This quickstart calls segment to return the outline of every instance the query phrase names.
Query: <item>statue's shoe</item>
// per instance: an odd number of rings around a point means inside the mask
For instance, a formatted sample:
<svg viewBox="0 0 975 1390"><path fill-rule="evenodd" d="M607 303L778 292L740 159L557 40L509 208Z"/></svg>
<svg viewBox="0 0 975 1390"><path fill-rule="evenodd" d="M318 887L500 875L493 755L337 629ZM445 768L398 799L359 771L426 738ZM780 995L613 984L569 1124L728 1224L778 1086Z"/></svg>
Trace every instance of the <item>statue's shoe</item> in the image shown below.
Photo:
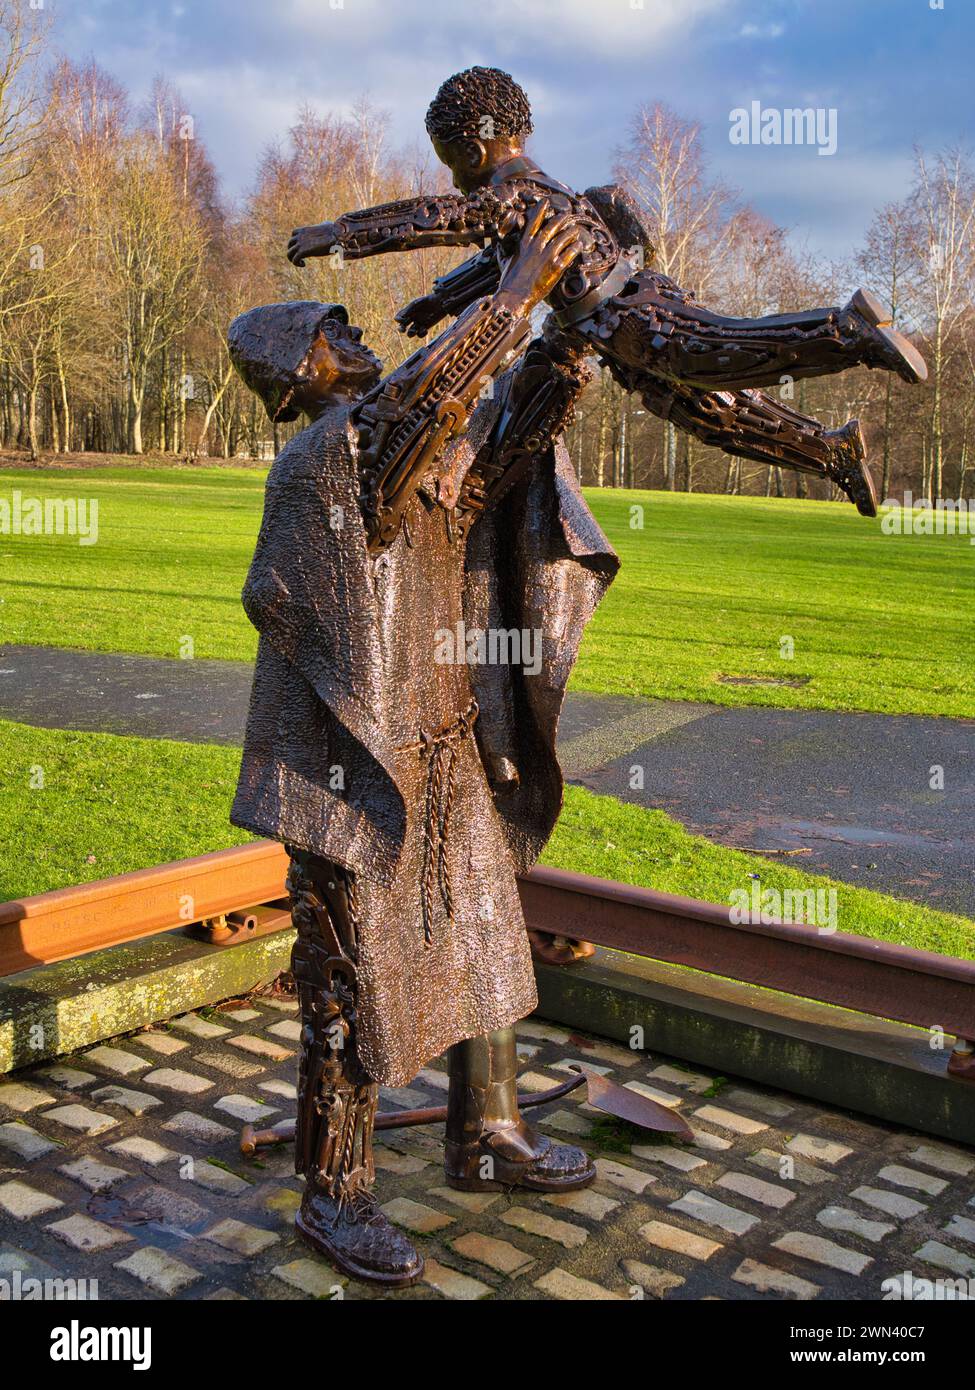
<svg viewBox="0 0 975 1390"><path fill-rule="evenodd" d="M877 494L871 474L866 462L866 448L859 420L855 418L839 429L824 432L823 438L830 444L832 457L827 465L828 477L850 498L862 516L876 517L878 513Z"/></svg>
<svg viewBox="0 0 975 1390"><path fill-rule="evenodd" d="M576 964L593 956L596 949L592 943L580 939L564 937L550 933L529 929L528 934L532 957L534 961L556 966L567 966Z"/></svg>
<svg viewBox="0 0 975 1390"><path fill-rule="evenodd" d="M574 1146L554 1143L521 1120L516 1127L486 1134L478 1141L461 1145L449 1143L445 1146L445 1177L448 1187L468 1191L495 1191L515 1188L543 1192L566 1192L588 1187L596 1177L596 1168L585 1151Z"/></svg>
<svg viewBox="0 0 975 1390"><path fill-rule="evenodd" d="M907 337L893 327L891 310L880 298L868 290L860 288L854 294L843 312L855 314L867 323L878 347L878 360L867 364L881 366L894 371L910 384L916 384L927 380L928 371L924 358Z"/></svg>
<svg viewBox="0 0 975 1390"><path fill-rule="evenodd" d="M378 1208L371 1194L361 1190L341 1202L309 1184L295 1220L296 1228L302 1239L338 1269L352 1278L390 1287L405 1287L413 1284L423 1275L424 1261L403 1232L393 1225Z"/></svg>

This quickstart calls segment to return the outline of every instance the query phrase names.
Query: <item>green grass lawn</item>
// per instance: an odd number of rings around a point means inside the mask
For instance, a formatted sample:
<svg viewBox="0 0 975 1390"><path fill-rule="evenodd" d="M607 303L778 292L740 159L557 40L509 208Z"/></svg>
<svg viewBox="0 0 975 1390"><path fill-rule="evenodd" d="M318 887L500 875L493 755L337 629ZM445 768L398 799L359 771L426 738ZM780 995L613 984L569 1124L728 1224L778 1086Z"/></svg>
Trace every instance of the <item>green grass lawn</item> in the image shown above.
<svg viewBox="0 0 975 1390"><path fill-rule="evenodd" d="M622 558L624 569L586 635L573 686L599 692L746 704L975 717L975 664L971 659L975 557L967 536L887 536L848 505L719 496L589 490L590 504ZM111 467L92 470L10 470L0 473L0 498L19 488L25 496L98 498L99 541L85 548L71 537L0 537L0 640L177 657L184 638L191 637L196 657L250 658L256 641L238 600L260 519L263 472L244 468ZM725 676L797 681L796 686L727 685ZM643 507L643 529L630 526L630 507ZM791 660L780 655L785 637L795 644Z"/></svg>
<svg viewBox="0 0 975 1390"><path fill-rule="evenodd" d="M238 770L239 752L223 747L39 729L0 720L0 900L50 890L244 842L250 837L228 825L227 817ZM568 788L565 809L543 860L547 864L725 904L733 889L750 888L752 874L760 874L762 885L779 889L836 887L838 929L975 959L975 923L739 852L719 847L686 831L663 813L622 804L577 788Z"/></svg>

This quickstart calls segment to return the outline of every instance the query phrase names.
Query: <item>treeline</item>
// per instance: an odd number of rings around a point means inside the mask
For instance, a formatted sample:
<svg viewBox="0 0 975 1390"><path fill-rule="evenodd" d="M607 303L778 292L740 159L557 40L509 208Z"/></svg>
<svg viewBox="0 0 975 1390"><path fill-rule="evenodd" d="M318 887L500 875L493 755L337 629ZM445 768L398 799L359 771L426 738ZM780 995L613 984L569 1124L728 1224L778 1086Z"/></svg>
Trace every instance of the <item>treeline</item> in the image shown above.
<svg viewBox="0 0 975 1390"><path fill-rule="evenodd" d="M136 109L123 86L96 66L51 61L43 15L13 0L0 1L0 447L28 455L98 453L168 455L179 459L267 457L290 430L272 431L257 401L238 383L227 357L224 330L235 314L258 303L295 298L341 300L389 367L404 359L413 345L396 331L392 315L464 253L448 250L376 258L339 267L320 259L297 271L283 254L292 227L447 184L429 152L392 149L384 116L364 101L348 118L302 109L283 143L262 153L249 194L234 205L225 196L191 112L174 89L160 79L148 103ZM654 225L658 267L725 313L755 315L841 302L860 280L885 295L927 356L932 374L926 387L909 389L888 375L862 370L795 386L792 404L835 425L856 414L865 420L885 494L964 495L970 485L975 326L975 179L963 154L917 155L914 187L906 201L880 210L860 251L844 264L824 264L794 249L785 233L706 174L698 128L657 105L636 112L626 145L615 153L614 178L630 187ZM603 372L586 394L568 442L582 481L598 485L805 494L803 477L742 463L701 445L650 415Z"/></svg>

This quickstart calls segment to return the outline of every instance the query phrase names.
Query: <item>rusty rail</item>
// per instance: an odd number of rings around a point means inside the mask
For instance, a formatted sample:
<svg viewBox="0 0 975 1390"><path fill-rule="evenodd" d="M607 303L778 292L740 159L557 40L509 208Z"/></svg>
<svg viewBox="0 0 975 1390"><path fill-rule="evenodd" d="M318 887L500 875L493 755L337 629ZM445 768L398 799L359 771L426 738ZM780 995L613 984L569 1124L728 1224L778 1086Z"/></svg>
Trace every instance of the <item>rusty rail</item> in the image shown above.
<svg viewBox="0 0 975 1390"><path fill-rule="evenodd" d="M732 923L726 907L546 867L537 867L519 883L527 923L536 929L584 938L604 946L924 1028L937 1027L962 1039L975 1039L975 962L843 933L826 934L806 925ZM273 841L256 841L240 847L0 905L0 977L282 898L287 861L283 848Z"/></svg>

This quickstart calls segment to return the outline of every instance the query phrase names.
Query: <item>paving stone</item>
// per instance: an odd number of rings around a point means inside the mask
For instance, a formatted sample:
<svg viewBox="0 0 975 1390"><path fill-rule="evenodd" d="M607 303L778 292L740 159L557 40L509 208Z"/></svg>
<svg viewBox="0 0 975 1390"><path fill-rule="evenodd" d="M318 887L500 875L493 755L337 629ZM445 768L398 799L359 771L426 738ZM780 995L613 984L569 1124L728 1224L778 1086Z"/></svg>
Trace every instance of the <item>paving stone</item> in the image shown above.
<svg viewBox="0 0 975 1390"><path fill-rule="evenodd" d="M568 1044L570 1035L568 1031L535 1019L527 1019L519 1022L516 1027L516 1033L518 1037L524 1036L562 1045Z"/></svg>
<svg viewBox="0 0 975 1390"><path fill-rule="evenodd" d="M296 1019L284 1019L270 1026L266 1031L272 1035L296 1043L300 1041L301 1035L301 1023Z"/></svg>
<svg viewBox="0 0 975 1390"><path fill-rule="evenodd" d="M652 1298L660 1299L676 1288L680 1287L686 1282L684 1278L674 1273L631 1258L621 1260L622 1271L631 1286L638 1286Z"/></svg>
<svg viewBox="0 0 975 1390"><path fill-rule="evenodd" d="M975 1220L959 1215L954 1215L947 1226L943 1228L944 1233L969 1244L975 1245Z"/></svg>
<svg viewBox="0 0 975 1390"><path fill-rule="evenodd" d="M692 1147L708 1152L717 1152L726 1150L732 1147L732 1141L720 1136L715 1135L692 1124L690 1124L693 1135Z"/></svg>
<svg viewBox="0 0 975 1390"><path fill-rule="evenodd" d="M851 1196L878 1210L902 1220L910 1219L928 1210L928 1205L898 1193L894 1193L868 1186L862 1186L853 1190Z"/></svg>
<svg viewBox="0 0 975 1390"><path fill-rule="evenodd" d="M119 1244L131 1242L134 1237L130 1234L101 1222L81 1213L75 1213L49 1225L44 1229L72 1248L85 1253L97 1253Z"/></svg>
<svg viewBox="0 0 975 1390"><path fill-rule="evenodd" d="M59 1106L45 1112L45 1119L54 1121L74 1131L93 1137L117 1126L119 1122L115 1117L106 1115L79 1104Z"/></svg>
<svg viewBox="0 0 975 1390"><path fill-rule="evenodd" d="M127 1205L144 1213L148 1220L159 1223L178 1233L191 1234L203 1229L212 1214L189 1194L187 1181L180 1179L175 1189L153 1179L141 1179L126 1189L125 1198Z"/></svg>
<svg viewBox="0 0 975 1390"><path fill-rule="evenodd" d="M277 1079L258 1083L258 1089L269 1094L290 1100L297 1100L297 1088L294 1083L287 1082Z"/></svg>
<svg viewBox="0 0 975 1390"><path fill-rule="evenodd" d="M11 1180L0 1184L0 1207L10 1216L18 1220L29 1220L61 1207L63 1203L58 1199L17 1180Z"/></svg>
<svg viewBox="0 0 975 1390"><path fill-rule="evenodd" d="M516 1042L516 1055L519 1063L523 1064L531 1060L535 1057L543 1050L541 1044L531 1044L523 1042Z"/></svg>
<svg viewBox="0 0 975 1390"><path fill-rule="evenodd" d="M483 1264L497 1272L512 1276L523 1274L536 1263L534 1259L510 1243L478 1232L470 1232L450 1242L451 1247L461 1256L474 1262Z"/></svg>
<svg viewBox="0 0 975 1390"><path fill-rule="evenodd" d="M586 1059L596 1058L608 1064L610 1068L634 1066L642 1060L643 1054L637 1049L624 1048L614 1043L597 1039L585 1040L570 1036L568 1042L582 1050ZM586 1065L591 1066L591 1062L586 1061Z"/></svg>
<svg viewBox="0 0 975 1390"><path fill-rule="evenodd" d="M190 1111L182 1111L164 1123L162 1127L165 1131L174 1132L201 1143L217 1143L235 1136L235 1131L228 1127L210 1119Z"/></svg>
<svg viewBox="0 0 975 1390"><path fill-rule="evenodd" d="M476 1214L480 1214L498 1203L501 1195L497 1193L489 1193L466 1192L442 1186L430 1189L430 1196L457 1206L463 1210Z"/></svg>
<svg viewBox="0 0 975 1390"><path fill-rule="evenodd" d="M197 1053L195 1057L196 1064L210 1067L240 1080L245 1080L263 1073L265 1068L260 1064L232 1054L212 1051L213 1052Z"/></svg>
<svg viewBox="0 0 975 1390"><path fill-rule="evenodd" d="M380 1106L385 1111L403 1108L411 1109L427 1107L429 1100L425 1092L407 1087L389 1088L383 1087L380 1091Z"/></svg>
<svg viewBox="0 0 975 1390"><path fill-rule="evenodd" d="M229 1251L251 1258L259 1254L277 1242L280 1238L279 1234L246 1224L233 1219L224 1219L205 1232L203 1238Z"/></svg>
<svg viewBox="0 0 975 1390"><path fill-rule="evenodd" d="M104 1104L114 1104L127 1110L132 1114L138 1116L162 1104L159 1098L144 1092L137 1091L120 1086L107 1086L92 1092L92 1099Z"/></svg>
<svg viewBox="0 0 975 1390"><path fill-rule="evenodd" d="M151 1084L176 1093L190 1095L201 1094L212 1089L214 1083L207 1079L192 1073L170 1068L162 1068L150 1072L143 1079L146 1084Z"/></svg>
<svg viewBox="0 0 975 1390"><path fill-rule="evenodd" d="M771 1119L784 1119L796 1110L795 1104L788 1104L774 1097L742 1088L733 1088L722 1092L722 1099L734 1105L742 1105L753 1109Z"/></svg>
<svg viewBox="0 0 975 1390"><path fill-rule="evenodd" d="M42 1106L53 1104L56 1098L36 1087L15 1082L0 1084L0 1105L18 1113L27 1113Z"/></svg>
<svg viewBox="0 0 975 1390"><path fill-rule="evenodd" d="M147 1069L152 1064L140 1056L116 1047L105 1045L99 1045L84 1053L84 1060L119 1075L131 1075Z"/></svg>
<svg viewBox="0 0 975 1390"><path fill-rule="evenodd" d="M286 998L271 996L261 996L259 1001L262 1005L276 1010L283 1013L297 1013L299 1008L297 1000L293 998Z"/></svg>
<svg viewBox="0 0 975 1390"><path fill-rule="evenodd" d="M281 1062L294 1055L293 1051L267 1039L249 1034L241 1034L227 1039L227 1045L235 1047L249 1054L265 1058L275 1062Z"/></svg>
<svg viewBox="0 0 975 1390"><path fill-rule="evenodd" d="M557 1220L548 1216L534 1208L515 1207L501 1214L501 1219L505 1224L535 1236L552 1241L568 1249L575 1249L586 1243L589 1235L585 1230L569 1222Z"/></svg>
<svg viewBox="0 0 975 1390"><path fill-rule="evenodd" d="M301 1195L293 1189L287 1188L278 1188L266 1196L264 1200L264 1208L290 1225L301 1203Z"/></svg>
<svg viewBox="0 0 975 1390"><path fill-rule="evenodd" d="M715 1186L722 1187L748 1198L765 1206L780 1209L790 1204L798 1194L782 1186L764 1181L747 1174L735 1172L728 1172L719 1179Z"/></svg>
<svg viewBox="0 0 975 1390"><path fill-rule="evenodd" d="M96 1075L74 1067L57 1064L43 1069L38 1073L66 1090L80 1089L101 1079Z"/></svg>
<svg viewBox="0 0 975 1390"><path fill-rule="evenodd" d="M713 1079L700 1073L686 1071L676 1067L667 1065L659 1065L651 1070L650 1075L662 1082L666 1082L699 1094L709 1089L713 1083Z"/></svg>
<svg viewBox="0 0 975 1390"><path fill-rule="evenodd" d="M416 1080L421 1081L425 1084L438 1090L445 1091L449 1090L449 1076L444 1072L429 1067L421 1069L417 1076Z"/></svg>
<svg viewBox="0 0 975 1390"><path fill-rule="evenodd" d="M894 1185L924 1192L932 1196L940 1195L948 1185L947 1181L901 1165L888 1165L878 1172L878 1178Z"/></svg>
<svg viewBox="0 0 975 1390"><path fill-rule="evenodd" d="M74 1160L60 1167L58 1171L92 1192L108 1191L119 1183L133 1176L126 1170L103 1163L91 1157L86 1156Z"/></svg>
<svg viewBox="0 0 975 1390"><path fill-rule="evenodd" d="M852 1274L859 1275L874 1262L871 1258L818 1236L798 1231L789 1232L772 1242L773 1247L807 1260Z"/></svg>
<svg viewBox="0 0 975 1390"><path fill-rule="evenodd" d="M207 1294L204 1301L248 1301L245 1296L227 1287L223 1287L211 1293Z"/></svg>
<svg viewBox="0 0 975 1390"><path fill-rule="evenodd" d="M556 1267L534 1282L534 1286L551 1297L567 1301L603 1301L620 1300L621 1296L591 1281L580 1278L559 1267Z"/></svg>
<svg viewBox="0 0 975 1390"><path fill-rule="evenodd" d="M552 1129L582 1138L588 1137L592 1133L593 1123L576 1112L560 1109L542 1117L537 1123L545 1129Z"/></svg>
<svg viewBox="0 0 975 1390"><path fill-rule="evenodd" d="M299 1258L287 1264L274 1267L270 1273L277 1279L310 1298L321 1299L334 1299L340 1295L342 1290L347 1283L347 1279L334 1271L326 1264L309 1258Z"/></svg>
<svg viewBox="0 0 975 1390"><path fill-rule="evenodd" d="M596 1192L591 1187L573 1192L539 1194L542 1201L600 1222L621 1205L619 1201Z"/></svg>
<svg viewBox="0 0 975 1390"><path fill-rule="evenodd" d="M669 1109L677 1109L682 1105L685 1098L635 1080L624 1083L624 1087L650 1099Z"/></svg>
<svg viewBox="0 0 975 1390"><path fill-rule="evenodd" d="M391 1149L377 1147L374 1153L374 1160L377 1170L390 1172L401 1175L413 1174L421 1171L430 1166L429 1162L413 1155L401 1154Z"/></svg>
<svg viewBox="0 0 975 1390"><path fill-rule="evenodd" d="M954 1274L967 1278L975 1277L975 1258L967 1254L958 1251L936 1240L929 1240L914 1252L914 1257L927 1263L949 1271Z"/></svg>
<svg viewBox="0 0 975 1390"><path fill-rule="evenodd" d="M109 1150L154 1166L178 1158L176 1153L152 1140L139 1136L132 1136L107 1146Z"/></svg>
<svg viewBox="0 0 975 1390"><path fill-rule="evenodd" d="M798 1134L787 1140L785 1146L790 1152L815 1161L834 1165L853 1154L853 1149L831 1140L808 1134Z"/></svg>
<svg viewBox="0 0 975 1390"><path fill-rule="evenodd" d="M783 1155L768 1149L761 1149L753 1154L746 1156L746 1161L774 1174L778 1177L783 1178L783 1158L787 1159L789 1167L787 1171L791 1171L791 1179L808 1186L820 1185L834 1180L833 1175L790 1155Z"/></svg>
<svg viewBox="0 0 975 1390"><path fill-rule="evenodd" d="M745 1259L730 1276L734 1281L750 1286L759 1292L772 1294L778 1297L805 1300L813 1300L821 1290L819 1286L792 1274L773 1268L751 1259Z"/></svg>
<svg viewBox="0 0 975 1390"><path fill-rule="evenodd" d="M170 1020L170 1027L186 1033L200 1040L211 1040L228 1035L232 1031L225 1026L216 1024L193 1014L188 1014L183 1016Z"/></svg>
<svg viewBox="0 0 975 1390"><path fill-rule="evenodd" d="M878 1242L896 1230L896 1225L869 1220L861 1217L849 1209L830 1205L817 1213L817 1222L828 1229L840 1232L848 1232L869 1241Z"/></svg>
<svg viewBox="0 0 975 1390"><path fill-rule="evenodd" d="M633 1156L652 1163L659 1163L681 1172L691 1172L708 1165L708 1160L670 1144L657 1144L655 1145L634 1145L630 1148Z"/></svg>
<svg viewBox="0 0 975 1390"><path fill-rule="evenodd" d="M145 1032L138 1035L136 1040L139 1044L160 1055L169 1056L186 1049L190 1045L185 1040L174 1038L170 1034L161 1032Z"/></svg>
<svg viewBox="0 0 975 1390"><path fill-rule="evenodd" d="M159 1248L148 1246L140 1249L125 1259L115 1263L114 1267L131 1275L145 1286L162 1295L170 1296L180 1292L203 1277L197 1270Z"/></svg>
<svg viewBox="0 0 975 1390"><path fill-rule="evenodd" d="M448 1298L457 1301L476 1301L489 1295L494 1291L491 1287L472 1277L440 1263L433 1259L426 1258L423 1281Z"/></svg>
<svg viewBox="0 0 975 1390"><path fill-rule="evenodd" d="M396 1224L412 1232L419 1234L429 1234L454 1223L455 1218L438 1211L426 1205L405 1197L397 1197L382 1205L381 1209L388 1218Z"/></svg>
<svg viewBox="0 0 975 1390"><path fill-rule="evenodd" d="M653 1220L640 1227L638 1234L651 1245L680 1254L699 1261L706 1261L724 1247L722 1243L700 1236L664 1222Z"/></svg>
<svg viewBox="0 0 975 1390"><path fill-rule="evenodd" d="M609 1076L613 1070L611 1066L599 1065L585 1058L573 1057L565 1057L549 1065L551 1070L572 1074L580 1067L603 1076Z"/></svg>
<svg viewBox="0 0 975 1390"><path fill-rule="evenodd" d="M24 1123L17 1121L0 1124L0 1147L11 1151L26 1161L32 1161L52 1151L58 1146Z"/></svg>
<svg viewBox="0 0 975 1390"><path fill-rule="evenodd" d="M231 1019L236 1022L241 1023L249 1022L262 1017L261 1013L257 1010L246 1008L236 1010L228 1011L221 1016Z"/></svg>
<svg viewBox="0 0 975 1390"><path fill-rule="evenodd" d="M719 1106L705 1105L694 1112L696 1119L713 1124L739 1134L752 1135L768 1129L767 1123L743 1116Z"/></svg>
<svg viewBox="0 0 975 1390"><path fill-rule="evenodd" d="M682 1213L710 1226L715 1226L732 1234L743 1235L759 1223L759 1218L734 1207L725 1204L698 1190L690 1190L684 1196L669 1204L669 1208Z"/></svg>
<svg viewBox="0 0 975 1390"><path fill-rule="evenodd" d="M13 1279L19 1274L22 1280L33 1279L58 1278L58 1272L54 1267L30 1253L10 1245L1 1245L0 1250L0 1278Z"/></svg>
<svg viewBox="0 0 975 1390"><path fill-rule="evenodd" d="M214 1103L214 1108L224 1112L243 1122L261 1122L280 1112L278 1108L256 1100L240 1095L228 1095Z"/></svg>
<svg viewBox="0 0 975 1390"><path fill-rule="evenodd" d="M193 1162L191 1181L208 1191L231 1196L237 1196L251 1189L251 1184L237 1174L229 1171L216 1164L205 1160Z"/></svg>
<svg viewBox="0 0 975 1390"><path fill-rule="evenodd" d="M657 1178L640 1170L606 1157L599 1157L595 1162L598 1178L640 1195L649 1186L657 1182Z"/></svg>
<svg viewBox="0 0 975 1390"><path fill-rule="evenodd" d="M551 1089L560 1083L555 1079L536 1072L522 1072L518 1077L518 1091L525 1093L538 1094Z"/></svg>
<svg viewBox="0 0 975 1390"><path fill-rule="evenodd" d="M910 1160L955 1176L967 1176L975 1172L975 1158L959 1150L933 1145L922 1145L907 1155Z"/></svg>

